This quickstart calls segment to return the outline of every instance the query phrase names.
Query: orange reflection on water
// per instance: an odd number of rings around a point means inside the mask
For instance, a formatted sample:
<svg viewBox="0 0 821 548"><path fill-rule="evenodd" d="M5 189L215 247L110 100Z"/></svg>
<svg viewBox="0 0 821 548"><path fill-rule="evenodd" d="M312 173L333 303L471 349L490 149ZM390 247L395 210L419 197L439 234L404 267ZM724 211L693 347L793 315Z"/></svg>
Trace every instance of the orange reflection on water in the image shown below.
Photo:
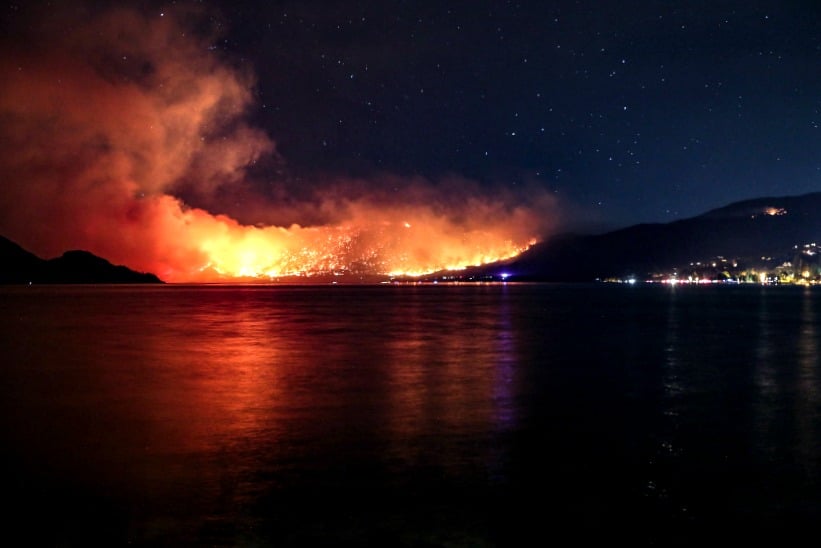
<svg viewBox="0 0 821 548"><path fill-rule="evenodd" d="M26 389L14 408L16 420L25 420L26 430L17 430L11 444L29 447L30 460L58 470L57 474L120 499L133 501L133 540L151 542L154 533L168 527L196 539L203 515L240 516L235 511L257 501L262 493L280 494L280 489L322 483L323 474L346 478L357 468L365 481L379 476L373 467L400 467L399 481L409 481L408 470L429 466L459 474L478 468L494 473L502 459L490 440L515 422L516 344L502 286L468 287L443 295L448 288L431 286L299 287L162 286L158 287L123 287L33 288L33 308L15 314L15 324L25 344L8 347L16 385Z"/></svg>
<svg viewBox="0 0 821 548"><path fill-rule="evenodd" d="M155 377L151 382L151 390L158 401L144 410L159 424L176 424L181 428L172 439L182 451L206 451L222 444L269 433L271 422L265 417L270 411L270 402L281 401L283 396L279 365L283 352L276 335L278 327L276 317L262 315L239 299L177 312L158 319L158 327L147 341L150 346L146 350L155 360L155 375L168 375L167 384Z"/></svg>
<svg viewBox="0 0 821 548"><path fill-rule="evenodd" d="M444 440L449 432L482 438L482 434L507 429L516 420L512 393L516 380L513 365L517 359L514 336L503 286L489 288L490 295L479 295L466 291L456 305L462 313L453 315L432 308L423 293L408 301L403 312L406 328L401 336L391 338L387 344L386 368L389 373L390 399L389 426L393 454L410 464L425 464L432 458L430 446L419 441L427 436L443 435ZM440 452L433 458L459 467L467 461L486 459L488 454L453 440L432 449ZM494 463L486 460L475 464L495 468Z"/></svg>

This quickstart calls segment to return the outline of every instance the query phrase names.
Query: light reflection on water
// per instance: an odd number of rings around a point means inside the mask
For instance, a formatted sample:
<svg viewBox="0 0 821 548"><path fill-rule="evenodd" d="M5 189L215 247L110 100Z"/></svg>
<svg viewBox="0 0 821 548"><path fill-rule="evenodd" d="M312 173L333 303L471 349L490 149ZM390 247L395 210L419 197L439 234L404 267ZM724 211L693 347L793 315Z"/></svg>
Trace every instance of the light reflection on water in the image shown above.
<svg viewBox="0 0 821 548"><path fill-rule="evenodd" d="M805 473L815 481L818 477L819 455L821 444L821 425L818 420L818 411L821 406L818 395L821 390L821 356L819 356L819 322L816 309L819 300L814 300L811 290L808 286L804 291L801 307L801 319L799 324L798 349L798 399L795 411L797 430L801 436L798 441L798 449L799 461Z"/></svg>
<svg viewBox="0 0 821 548"><path fill-rule="evenodd" d="M690 540L716 524L802 524L818 510L819 414L819 292L792 288L629 288L606 286L501 285L434 287L235 287L221 286L0 288L2 333L3 458L11 491L20 501L18 518L45 519L57 525L40 533L45 541L109 540L113 542L296 545L324 542L362 544L506 544L524 541L545 526L603 536L626 535L638 543Z"/></svg>

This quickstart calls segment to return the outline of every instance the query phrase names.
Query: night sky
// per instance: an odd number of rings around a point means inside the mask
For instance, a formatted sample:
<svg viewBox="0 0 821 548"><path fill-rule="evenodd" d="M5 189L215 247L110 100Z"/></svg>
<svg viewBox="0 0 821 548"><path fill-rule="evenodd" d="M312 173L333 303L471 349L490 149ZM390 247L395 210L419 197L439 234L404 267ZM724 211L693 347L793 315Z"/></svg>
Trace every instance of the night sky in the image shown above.
<svg viewBox="0 0 821 548"><path fill-rule="evenodd" d="M821 191L821 5L811 1L606 2L574 1L357 2L213 0L202 2L61 2L9 3L2 8L5 119L20 122L21 131L7 123L0 143L7 150L26 150L34 144L59 151L75 131L68 122L59 128L59 139L52 139L46 122L63 118L53 104L66 103L84 140L71 155L92 158L94 149L130 155L129 162L150 167L117 171L114 156L94 165L94 172L110 169L109 180L137 180L137 199L156 191L247 224L336 222L320 205L304 214L316 191L331 187L337 197L352 188L401 203L408 188L422 186L441 203L458 203L466 189L488 203L525 204L546 219L551 232L563 229L599 230L641 222L663 222L691 216L740 199ZM88 172L63 159L41 170L42 157L27 152L3 161L4 193L7 218L21 199L48 195L54 174L74 184L70 196L96 186ZM174 170L170 152L151 148L134 128L147 118L127 101L137 88L146 104L158 105L155 120L165 121L184 100L191 100L191 133L172 132L190 166ZM179 91L216 77L226 81L219 104L203 118L194 93L167 101L156 74L175 70L189 63L192 74L180 76ZM140 32L115 31L102 14L124 4L139 17ZM226 147L194 150L188 137L200 134L207 145L230 134ZM83 105L84 62L92 69L88 105ZM26 104L51 85L51 103ZM0 228L20 234L27 220L22 217ZM118 114L107 117L87 115L100 104ZM24 194L29 179L41 181L44 188ZM43 231L29 240L33 246L53 238ZM290 216L259 212L292 207ZM128 15L113 18L128 29ZM158 48L168 47L168 68ZM221 185L220 176L243 185ZM228 167L208 165L223 157ZM133 116L116 126L111 118ZM71 243L64 238L45 250ZM128 145L116 140L130 131ZM65 207L52 205L58 217Z"/></svg>
<svg viewBox="0 0 821 548"><path fill-rule="evenodd" d="M224 2L220 9L224 35L215 45L248 65L256 74L259 104L253 118L273 137L292 177L320 171L361 175L384 172L437 178L449 173L470 177L488 187L536 184L560 196L567 221L611 225L679 219L743 198L797 194L821 190L821 5L815 2L748 1L637 2L543 1L487 2Z"/></svg>

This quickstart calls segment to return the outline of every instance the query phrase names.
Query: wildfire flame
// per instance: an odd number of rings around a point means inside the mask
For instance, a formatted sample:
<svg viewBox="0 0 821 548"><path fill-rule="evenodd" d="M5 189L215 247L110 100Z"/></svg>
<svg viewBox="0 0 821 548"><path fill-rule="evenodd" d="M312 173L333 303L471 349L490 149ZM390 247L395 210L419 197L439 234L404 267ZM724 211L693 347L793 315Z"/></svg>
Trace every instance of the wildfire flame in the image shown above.
<svg viewBox="0 0 821 548"><path fill-rule="evenodd" d="M274 279L286 276L310 276L324 274L382 274L392 276L419 276L441 270L461 270L468 266L488 263L512 257L523 251L536 240L520 245L487 232L468 233L458 242L448 240L423 245L413 234L398 241L388 237L385 243L360 244L366 238L362 226L339 226L318 228L238 227L236 232L202 240L199 245L207 261L198 269L200 273L197 277L222 279L241 278ZM191 272L181 275L180 279L193 278ZM383 230L388 233L394 226L386 225ZM489 245L489 237L497 240Z"/></svg>
<svg viewBox="0 0 821 548"><path fill-rule="evenodd" d="M506 193L483 191L479 185L457 178L435 182L382 174L363 182L333 177L308 182L313 193L302 202L278 201L249 181L248 167L261 159L275 157L275 145L266 134L245 122L252 102L253 77L219 58L208 44L213 37L197 35L170 13L150 15L120 9L84 19L76 14L38 14L38 19L13 30L28 35L10 37L0 50L0 144L7 153L0 155L0 232L41 255L52 256L73 248L83 248L119 264L154 273L170 282L247 280L325 274L419 275L447 269L458 269L512 257L532 245L545 228L545 210L552 203L546 194L528 195L529 203ZM236 207L224 198L241 196Z"/></svg>
<svg viewBox="0 0 821 548"><path fill-rule="evenodd" d="M528 224L532 213L524 207L505 212L501 206L473 204L474 217L454 222L444 213L437 213L421 206L379 207L373 204L360 204L349 209L350 220L338 224L310 227L246 226L227 216L215 215L198 208L185 209L177 199L164 196L143 201L144 210L136 227L140 231L153 226L162 234L174 234L174 238L158 238L154 243L157 248L138 265L171 282L195 281L268 280L289 276L302 276L359 274L397 276L420 276L434 271L462 269L515 256L536 242L521 227ZM117 257L119 251L110 244L123 245L122 238L100 240L97 249L104 245L103 255ZM125 253L134 260L140 258L139 248ZM111 229L117 228L118 221L114 221ZM490 217L502 220L494 224Z"/></svg>

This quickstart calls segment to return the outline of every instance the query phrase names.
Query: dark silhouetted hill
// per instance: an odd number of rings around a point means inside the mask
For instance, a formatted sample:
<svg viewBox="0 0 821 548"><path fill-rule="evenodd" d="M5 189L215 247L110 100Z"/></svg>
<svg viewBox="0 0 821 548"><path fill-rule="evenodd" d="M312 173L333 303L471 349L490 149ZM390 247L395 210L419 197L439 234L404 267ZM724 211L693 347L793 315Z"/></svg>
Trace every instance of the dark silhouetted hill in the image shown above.
<svg viewBox="0 0 821 548"><path fill-rule="evenodd" d="M10 240L0 236L0 283L7 284L34 283L73 284L126 283L163 283L153 274L136 272L124 266L114 265L104 259L85 251L69 251L57 258L47 260L41 259Z"/></svg>
<svg viewBox="0 0 821 548"><path fill-rule="evenodd" d="M513 260L468 270L467 276L496 276L504 270L514 280L549 281L583 281L631 275L643 276L718 256L753 260L766 256L778 256L787 253L796 245L821 241L821 192L793 197L763 198L738 202L695 217L664 224L641 224L598 235L561 235L538 244Z"/></svg>

